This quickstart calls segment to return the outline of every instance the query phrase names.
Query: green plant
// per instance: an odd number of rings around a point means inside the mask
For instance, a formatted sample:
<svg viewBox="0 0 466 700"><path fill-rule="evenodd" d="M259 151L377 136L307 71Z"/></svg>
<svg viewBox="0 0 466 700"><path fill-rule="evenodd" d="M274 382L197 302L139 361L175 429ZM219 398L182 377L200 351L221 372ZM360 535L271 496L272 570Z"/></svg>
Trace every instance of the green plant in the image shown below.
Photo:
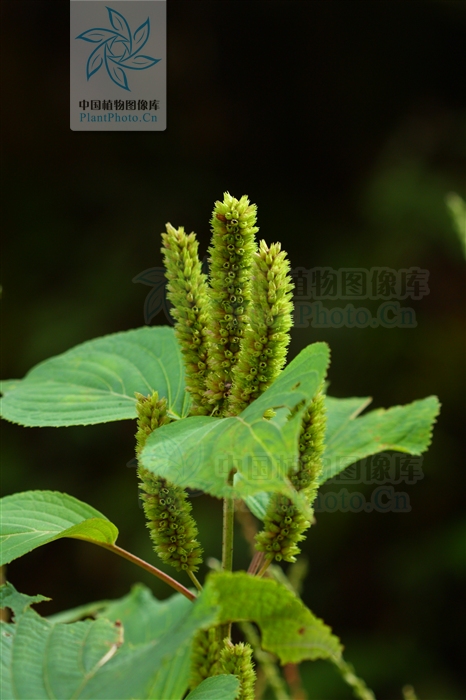
<svg viewBox="0 0 466 700"><path fill-rule="evenodd" d="M71 426L137 418L136 452L144 509L155 553L177 571L176 579L116 545L118 530L102 513L68 495L49 491L27 491L2 498L2 565L62 536L86 540L126 558L165 581L178 592L161 605L144 586L136 586L123 600L90 604L48 619L38 615L30 606L47 598L19 594L9 582L0 589L1 605L11 609L15 620L1 623L3 655L2 698L183 698L190 687L189 699L253 699L256 673L253 660L279 700L289 697L289 690L277 666L321 658L331 661L359 699L375 697L344 660L340 640L305 606L275 561L293 562L313 518L312 506L320 485L359 459L389 449L418 455L427 448L438 407L436 396L359 416L369 402L367 398L336 399L325 395L325 379L330 351L324 342L308 346L283 369L292 321L292 282L287 259L279 244L255 243L256 209L245 196L238 200L227 194L213 209L209 280L202 274L195 235L168 225L163 242L169 297L174 306L175 327L142 328L93 340L36 366L24 379L3 382L2 417L25 426ZM224 501L222 565L201 584L196 575L203 557L186 489L200 490ZM264 525L255 538L256 551L248 572L232 571L234 510L242 517L251 511ZM231 624L238 623L244 641L232 643ZM196 589L185 588L190 579Z"/></svg>

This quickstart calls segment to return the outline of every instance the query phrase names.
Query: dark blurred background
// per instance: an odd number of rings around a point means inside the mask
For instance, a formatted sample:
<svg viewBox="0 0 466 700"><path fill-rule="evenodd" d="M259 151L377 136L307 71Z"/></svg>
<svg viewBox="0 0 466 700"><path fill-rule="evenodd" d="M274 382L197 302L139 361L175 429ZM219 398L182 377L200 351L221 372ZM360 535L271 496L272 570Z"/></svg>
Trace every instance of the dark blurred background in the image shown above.
<svg viewBox="0 0 466 700"><path fill-rule="evenodd" d="M20 378L36 363L90 338L144 325L144 300L150 289L131 280L146 268L161 266L160 235L166 221L197 231L203 256L210 237L208 222L213 204L226 189L238 197L246 192L258 206L260 233L268 242L280 240L289 253L292 267L418 268L430 270L428 297L400 302L415 309L417 328L294 328L289 357L313 341L328 340L332 351L329 393L338 396L373 396L373 407L387 407L437 393L443 406L423 468L424 478L413 485L396 487L409 493L411 513L320 513L303 550L310 564L303 599L344 640L346 656L382 700L401 699L401 685L413 683L420 700L446 700L466 697L462 673L464 631L464 461L459 444L464 432L463 298L465 269L461 246L444 203L447 192L465 193L465 89L466 3L457 2L276 1L169 1L168 6L168 127L166 132L90 133L69 131L68 3L12 0L2 2L4 259L2 278L3 378ZM154 562L138 499L135 471L132 467L134 423L129 422L63 429L29 429L2 423L3 494L32 488L65 491L101 510L120 527L120 545ZM123 560L83 542L65 540L41 548L8 566L7 576L20 591L54 598L39 609L44 615L93 600L124 595L135 581L144 581L162 599L171 593L166 587ZM331 666L321 661L301 667L305 685L312 700L336 700L352 697ZM203 496L193 499L206 553L219 557L221 503ZM249 552L238 528L235 567L247 567ZM357 487L369 498L373 486ZM375 312L378 302L360 302ZM151 323L167 323L162 312Z"/></svg>

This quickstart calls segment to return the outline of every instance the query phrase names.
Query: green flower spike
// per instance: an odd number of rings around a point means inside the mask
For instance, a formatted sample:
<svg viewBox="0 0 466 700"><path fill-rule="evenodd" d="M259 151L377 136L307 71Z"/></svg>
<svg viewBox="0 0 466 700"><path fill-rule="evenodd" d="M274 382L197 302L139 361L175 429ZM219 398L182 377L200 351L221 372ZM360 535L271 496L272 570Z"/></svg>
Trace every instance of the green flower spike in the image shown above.
<svg viewBox="0 0 466 700"><path fill-rule="evenodd" d="M137 400L136 409L138 417L136 439L136 454L138 457L144 446L149 435L157 428L172 421L167 414L167 402L165 398L158 400L158 394L155 390L153 394L146 397L136 391L135 396Z"/></svg>
<svg viewBox="0 0 466 700"><path fill-rule="evenodd" d="M252 649L248 643L244 643L232 644L229 639L225 639L223 648L220 653L219 673L223 673L236 675L240 682L240 689L236 700L255 700L254 688L256 676L253 666L252 659Z"/></svg>
<svg viewBox="0 0 466 700"><path fill-rule="evenodd" d="M202 562L202 549L197 539L198 532L196 524L191 514L192 507L188 500L185 491L139 465L138 472L142 494L143 507L154 548L159 557L179 571L184 569L189 575L198 570L198 564ZM157 391L147 397L136 393L138 420L136 455L140 455L149 434L155 429L169 422L165 397L159 401Z"/></svg>
<svg viewBox="0 0 466 700"><path fill-rule="evenodd" d="M209 250L210 256L211 287L209 317L208 374L206 380L206 388L205 397L209 404L211 414L223 415L230 391L232 379L232 369L237 361L241 341L248 323L247 316L250 299L250 270L255 249L256 217L256 205L251 205L245 195L239 201L226 192L223 202L216 201L211 221L213 237Z"/></svg>
<svg viewBox="0 0 466 700"><path fill-rule="evenodd" d="M322 470L322 454L324 450L324 442L326 427L326 415L325 398L322 384L313 400L304 414L301 432L299 440L299 470L289 475L296 490L304 490L308 499L309 504L312 505L315 499L319 485L318 480Z"/></svg>
<svg viewBox="0 0 466 700"><path fill-rule="evenodd" d="M270 386L283 368L290 339L293 306L292 299L293 283L289 273L290 266L285 251L281 251L280 243L271 244L270 249L262 239L258 252L253 256L251 295L251 303L249 309L249 326L246 330L237 363L233 370L233 383L229 400L227 415L237 415Z"/></svg>
<svg viewBox="0 0 466 700"><path fill-rule="evenodd" d="M296 561L295 557L300 551L298 543L306 538L303 534L310 524L288 497L280 494L274 494L271 498L264 520L264 530L256 535L256 549L265 553L265 559L269 561L275 560L292 562ZM304 491L310 504L314 502L318 488L318 479L322 469L321 457L324 449L324 441L326 425L326 415L323 390L323 384L304 414L299 441L299 467L297 471L289 473L289 477L297 491Z"/></svg>
<svg viewBox="0 0 466 700"><path fill-rule="evenodd" d="M205 415L211 412L203 395L205 390L205 377L207 365L207 344L206 334L208 306L208 291L207 278L201 271L201 263L198 257L198 244L194 232L187 235L182 227L176 229L168 223L166 224L167 234L162 234L163 246L162 250L168 283L168 298L174 306L172 316L176 319L175 332L180 344L185 363L186 377L186 389L190 392L193 402L191 409L191 415Z"/></svg>
<svg viewBox="0 0 466 700"><path fill-rule="evenodd" d="M219 674L219 653L220 645L218 639L217 628L213 627L206 630L200 630L195 636L193 642L191 658L191 674L189 687L192 690L207 678Z"/></svg>
<svg viewBox="0 0 466 700"><path fill-rule="evenodd" d="M265 560L270 562L274 559L279 561L296 562L295 555L299 554L300 550L297 543L305 539L303 532L309 528L310 523L287 496L275 493L271 497L264 519L264 529L256 535L256 549L265 554Z"/></svg>

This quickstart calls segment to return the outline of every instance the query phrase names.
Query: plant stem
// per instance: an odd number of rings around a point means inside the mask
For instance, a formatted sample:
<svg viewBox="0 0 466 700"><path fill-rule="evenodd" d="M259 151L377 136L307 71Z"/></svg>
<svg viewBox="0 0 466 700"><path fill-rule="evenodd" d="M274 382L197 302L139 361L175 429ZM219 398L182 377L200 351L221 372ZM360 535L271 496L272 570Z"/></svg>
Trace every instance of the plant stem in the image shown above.
<svg viewBox="0 0 466 700"><path fill-rule="evenodd" d="M254 576L258 573L257 572L264 560L264 553L256 551L253 556L250 564L248 569L248 573Z"/></svg>
<svg viewBox="0 0 466 700"><path fill-rule="evenodd" d="M262 577L265 572L271 563L271 560L269 559L265 560L265 561L260 569L256 575L258 576L256 577Z"/></svg>
<svg viewBox="0 0 466 700"><path fill-rule="evenodd" d="M232 571L233 561L233 548L234 526L235 502L233 497L226 497L223 502L223 521L222 544L222 571ZM220 626L219 630L220 642L226 638L231 639L231 622ZM228 484L232 486L236 469L232 469L228 477Z"/></svg>
<svg viewBox="0 0 466 700"><path fill-rule="evenodd" d="M350 664L349 664L342 658L337 659L333 658L332 660L340 673L344 681L353 689L353 695L361 700L376 700L372 691L366 685L364 681L355 675L354 670Z"/></svg>
<svg viewBox="0 0 466 700"><path fill-rule="evenodd" d="M232 571L233 557L233 539L234 517L234 498L225 498L223 504L223 530L222 553L222 567L224 571Z"/></svg>
<svg viewBox="0 0 466 700"><path fill-rule="evenodd" d="M292 700L307 700L307 695L302 685L299 669L298 665L293 663L289 663L284 665L284 674L289 687L291 692Z"/></svg>
<svg viewBox="0 0 466 700"><path fill-rule="evenodd" d="M193 572L188 570L187 572L186 572L193 582L196 588L201 592L203 591L202 586Z"/></svg>
<svg viewBox="0 0 466 700"><path fill-rule="evenodd" d="M235 503L233 497L226 497L223 502L223 528L222 551L222 566L224 571L232 571L233 557L233 546L234 524ZM228 477L228 484L232 486L236 469L232 469Z"/></svg>
<svg viewBox="0 0 466 700"><path fill-rule="evenodd" d="M197 596L190 591L180 583L167 574L146 562L135 555L125 550L114 544L100 542L94 541L94 543L124 558L142 568L163 581L190 600L194 601Z"/></svg>

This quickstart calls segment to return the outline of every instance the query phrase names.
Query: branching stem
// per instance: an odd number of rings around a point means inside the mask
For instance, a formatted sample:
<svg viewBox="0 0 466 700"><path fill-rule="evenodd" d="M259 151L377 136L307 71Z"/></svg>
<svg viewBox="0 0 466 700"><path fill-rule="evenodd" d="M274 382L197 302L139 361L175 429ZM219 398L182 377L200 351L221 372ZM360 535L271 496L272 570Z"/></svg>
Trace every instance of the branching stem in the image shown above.
<svg viewBox="0 0 466 700"><path fill-rule="evenodd" d="M194 601L197 596L190 591L180 583L167 574L131 553L114 544L103 543L94 541L94 543L124 558L142 568L163 581L190 600Z"/></svg>

